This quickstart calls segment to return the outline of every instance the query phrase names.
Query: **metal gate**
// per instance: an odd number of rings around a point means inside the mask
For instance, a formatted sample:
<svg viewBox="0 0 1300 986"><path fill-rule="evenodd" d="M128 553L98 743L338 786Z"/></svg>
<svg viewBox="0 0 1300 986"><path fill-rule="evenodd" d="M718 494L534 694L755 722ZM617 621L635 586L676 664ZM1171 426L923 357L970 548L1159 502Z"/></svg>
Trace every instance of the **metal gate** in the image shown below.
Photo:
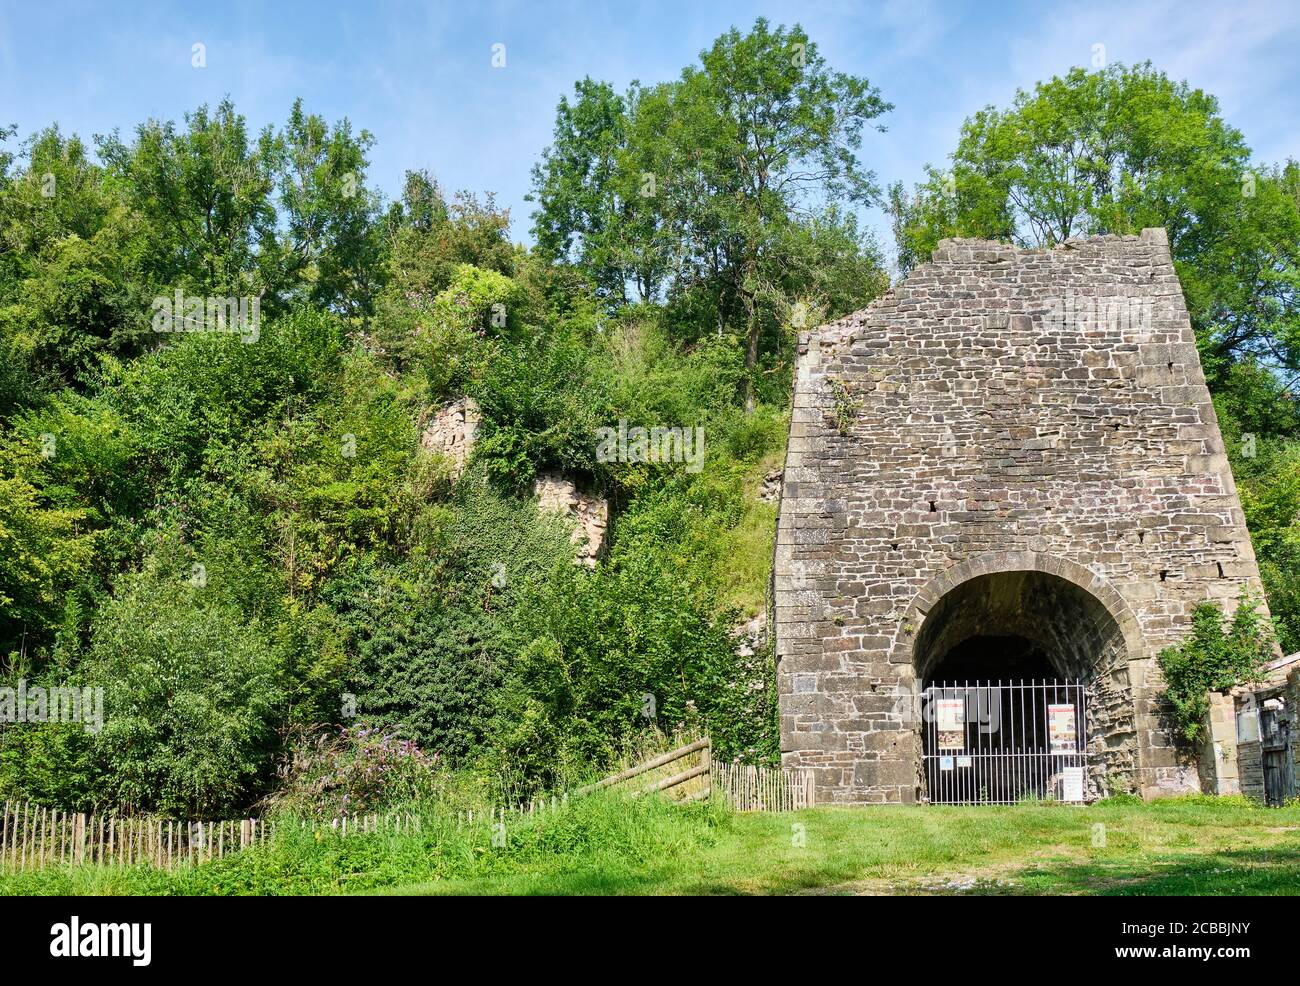
<svg viewBox="0 0 1300 986"><path fill-rule="evenodd" d="M923 768L930 804L1013 804L1025 799L1044 799L1080 803L1085 800L1087 776L1086 692L1082 683L1075 678L1017 681L931 682L922 692Z"/></svg>

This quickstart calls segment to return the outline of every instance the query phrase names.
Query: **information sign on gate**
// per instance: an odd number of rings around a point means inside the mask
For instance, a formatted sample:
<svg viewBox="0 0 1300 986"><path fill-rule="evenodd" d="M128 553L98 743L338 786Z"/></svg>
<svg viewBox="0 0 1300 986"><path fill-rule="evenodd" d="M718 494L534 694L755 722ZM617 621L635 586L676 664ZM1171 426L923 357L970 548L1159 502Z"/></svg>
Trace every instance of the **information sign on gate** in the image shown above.
<svg viewBox="0 0 1300 986"><path fill-rule="evenodd" d="M963 750L965 746L965 699L940 699L936 701L938 750Z"/></svg>
<svg viewBox="0 0 1300 986"><path fill-rule="evenodd" d="M1048 733L1051 754L1077 754L1077 741L1075 715L1075 706L1071 704L1048 704Z"/></svg>

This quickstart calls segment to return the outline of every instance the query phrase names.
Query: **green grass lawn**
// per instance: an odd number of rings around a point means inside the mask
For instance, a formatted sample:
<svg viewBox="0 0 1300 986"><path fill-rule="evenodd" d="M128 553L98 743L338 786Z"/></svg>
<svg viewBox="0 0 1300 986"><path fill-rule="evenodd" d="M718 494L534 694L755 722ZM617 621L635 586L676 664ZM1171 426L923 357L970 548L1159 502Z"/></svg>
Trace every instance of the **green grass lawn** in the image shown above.
<svg viewBox="0 0 1300 986"><path fill-rule="evenodd" d="M493 846L491 831L429 827L421 834L296 835L205 865L168 873L141 868L74 867L0 877L1 893L125 893L674 894L1300 894L1300 807L1268 810L1237 799L1181 798L1147 804L1103 803L1087 808L1050 805L975 808L919 807L817 808L790 814L735 814L711 805L678 807L653 799L628 800L611 796L586 798L553 816L522 821Z"/></svg>

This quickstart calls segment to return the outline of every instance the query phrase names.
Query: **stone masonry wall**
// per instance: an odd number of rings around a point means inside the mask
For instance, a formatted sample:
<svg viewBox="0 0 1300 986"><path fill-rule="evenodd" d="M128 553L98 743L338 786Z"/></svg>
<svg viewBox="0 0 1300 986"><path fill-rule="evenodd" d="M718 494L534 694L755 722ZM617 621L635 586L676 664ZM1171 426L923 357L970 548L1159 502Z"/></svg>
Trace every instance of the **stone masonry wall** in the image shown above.
<svg viewBox="0 0 1300 986"><path fill-rule="evenodd" d="M916 686L912 647L930 609L959 582L985 573L1035 571L1068 581L1099 602L1096 638L1112 640L1099 673L1108 705L1128 706L1130 737L1100 737L1100 743L1134 744L1109 786L1149 795L1197 787L1196 763L1174 748L1157 714L1157 651L1186 632L1192 606L1208 597L1232 604L1247 584L1259 591L1257 571L1164 230L1146 230L1139 236L1076 239L1053 249L1024 250L988 241L944 240L933 256L868 308L801 337L774 566L775 618L783 763L815 770L819 802L913 801L918 795L919 733L897 696Z"/></svg>
<svg viewBox="0 0 1300 986"><path fill-rule="evenodd" d="M538 476L534 483L534 494L537 498L539 511L563 516L572 523L571 540L575 548L575 563L593 569L603 554L609 521L609 506L604 498L583 491L571 480L554 472Z"/></svg>
<svg viewBox="0 0 1300 986"><path fill-rule="evenodd" d="M426 426L421 436L421 448L442 454L450 461L452 477L457 479L464 471L476 440L481 417L477 402L468 397L462 397L438 410Z"/></svg>

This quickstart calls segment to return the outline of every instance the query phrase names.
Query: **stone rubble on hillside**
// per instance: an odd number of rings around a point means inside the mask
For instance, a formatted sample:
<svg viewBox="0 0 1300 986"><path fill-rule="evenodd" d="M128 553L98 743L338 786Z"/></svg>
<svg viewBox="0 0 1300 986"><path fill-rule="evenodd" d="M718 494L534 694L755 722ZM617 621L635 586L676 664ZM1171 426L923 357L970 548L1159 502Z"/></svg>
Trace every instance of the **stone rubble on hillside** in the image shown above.
<svg viewBox="0 0 1300 986"><path fill-rule="evenodd" d="M766 647L768 634L767 617L766 613L762 612L730 631L737 642L736 654L742 657L749 657L762 650Z"/></svg>
<svg viewBox="0 0 1300 986"><path fill-rule="evenodd" d="M541 512L558 514L574 522L571 538L576 548L575 563L593 569L603 553L608 525L608 503L604 498L581 491L574 482L558 474L548 473L538 477L534 484L534 494L538 499L538 508Z"/></svg>
<svg viewBox="0 0 1300 986"><path fill-rule="evenodd" d="M761 502L776 503L780 498L784 471L781 467L766 474L759 492L759 498Z"/></svg>
<svg viewBox="0 0 1300 986"><path fill-rule="evenodd" d="M480 418L479 406L472 398L462 397L436 412L422 434L420 442L422 448L443 455L451 461L453 478L458 478L463 472L470 457L477 434Z"/></svg>

